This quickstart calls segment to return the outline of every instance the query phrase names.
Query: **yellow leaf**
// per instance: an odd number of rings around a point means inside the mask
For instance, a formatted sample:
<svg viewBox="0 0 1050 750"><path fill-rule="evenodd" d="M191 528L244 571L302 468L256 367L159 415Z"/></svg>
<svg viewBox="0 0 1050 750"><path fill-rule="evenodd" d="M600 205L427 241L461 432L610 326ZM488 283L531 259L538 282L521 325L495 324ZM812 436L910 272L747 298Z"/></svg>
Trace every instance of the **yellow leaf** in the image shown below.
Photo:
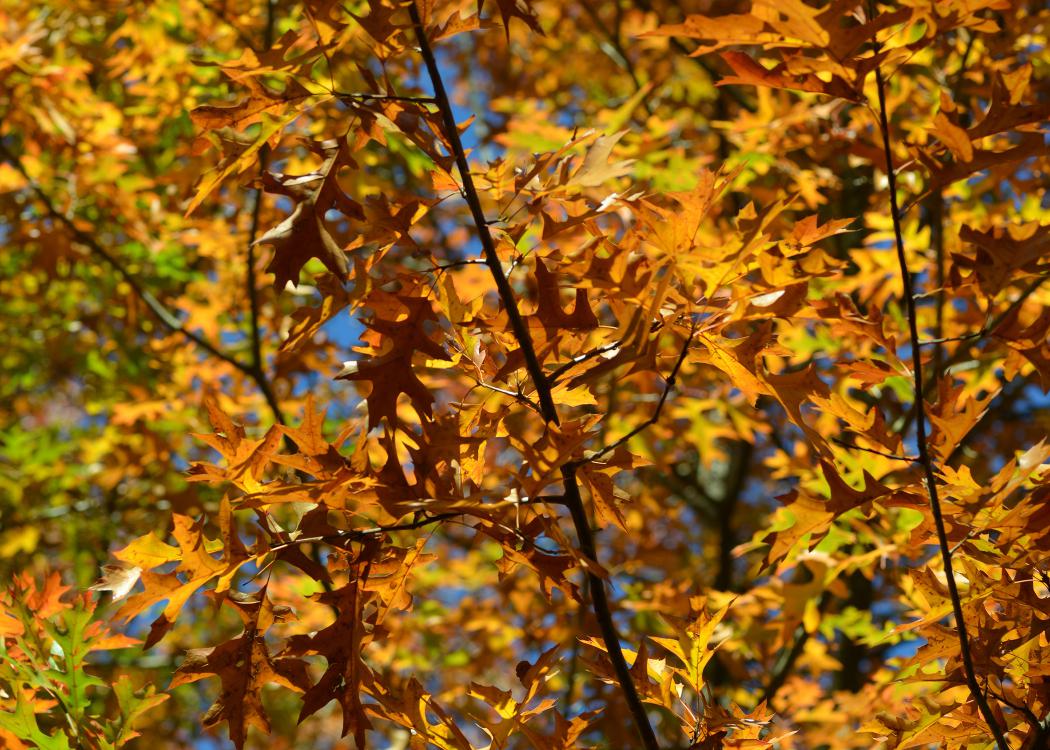
<svg viewBox="0 0 1050 750"><path fill-rule="evenodd" d="M126 547L114 553L115 558L143 569L151 569L180 559L181 553L179 549L160 540L152 531L148 534L133 541Z"/></svg>
<svg viewBox="0 0 1050 750"><path fill-rule="evenodd" d="M698 339L708 350L711 364L729 376L732 385L743 391L752 407L756 404L759 396L768 393L769 389L733 355L731 351L718 342L712 337L705 334L699 334Z"/></svg>
<svg viewBox="0 0 1050 750"><path fill-rule="evenodd" d="M10 558L20 554L32 553L36 548L40 535L39 529L35 526L27 525L20 528L13 529L0 535L0 558Z"/></svg>
<svg viewBox="0 0 1050 750"><path fill-rule="evenodd" d="M949 149L958 160L969 163L973 158L973 146L966 131L953 123L943 113L939 113L934 120L934 126L931 130Z"/></svg>

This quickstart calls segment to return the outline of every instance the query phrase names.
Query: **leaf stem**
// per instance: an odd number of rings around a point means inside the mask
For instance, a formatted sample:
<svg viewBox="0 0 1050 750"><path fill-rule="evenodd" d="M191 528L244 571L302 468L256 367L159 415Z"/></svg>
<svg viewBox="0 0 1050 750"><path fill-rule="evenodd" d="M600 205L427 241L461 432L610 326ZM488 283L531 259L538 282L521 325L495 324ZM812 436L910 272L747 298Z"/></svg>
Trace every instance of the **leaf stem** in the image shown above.
<svg viewBox="0 0 1050 750"><path fill-rule="evenodd" d="M482 245L485 261L491 272L514 334L521 349L527 371L536 390L542 416L547 423L557 425L559 421L549 382L542 369L527 326L517 307L515 295L501 264L477 190L474 183L448 95L414 0L408 8L416 33L422 57L434 90L434 96L441 115L446 137L451 148L461 177L464 197L469 207ZM587 570L592 606L609 656L628 707L633 716L644 747L648 750L659 750L659 745L622 651L603 580L593 571ZM588 558L597 562L595 543L580 493L575 464L567 463L561 467L565 502L569 509L579 542L581 552Z"/></svg>
<svg viewBox="0 0 1050 750"><path fill-rule="evenodd" d="M961 600L954 574L951 549L948 541L933 463L927 443L923 369L915 301L905 251L899 206L897 201L896 184L885 92L885 84L880 65L876 63L875 72L879 109L879 123L881 131L897 257L903 288L903 298L907 313L912 353L913 387L918 459L923 469L948 591L956 622L956 627L965 679L972 697L995 738L999 750L1008 750L1009 746L976 677ZM876 57L882 50L877 38L874 43Z"/></svg>

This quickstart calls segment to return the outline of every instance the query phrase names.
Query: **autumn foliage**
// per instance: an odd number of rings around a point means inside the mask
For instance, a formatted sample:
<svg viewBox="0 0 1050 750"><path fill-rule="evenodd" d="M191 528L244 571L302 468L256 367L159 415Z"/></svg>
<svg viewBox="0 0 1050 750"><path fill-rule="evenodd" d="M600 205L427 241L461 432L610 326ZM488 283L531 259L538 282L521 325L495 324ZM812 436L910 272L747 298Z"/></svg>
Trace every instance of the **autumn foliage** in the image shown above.
<svg viewBox="0 0 1050 750"><path fill-rule="evenodd" d="M116 3L10 0L0 5L0 363L0 746L7 748L525 748L1042 749L1050 747L1050 211L1050 8L1034 0L489 0L193 0Z"/></svg>

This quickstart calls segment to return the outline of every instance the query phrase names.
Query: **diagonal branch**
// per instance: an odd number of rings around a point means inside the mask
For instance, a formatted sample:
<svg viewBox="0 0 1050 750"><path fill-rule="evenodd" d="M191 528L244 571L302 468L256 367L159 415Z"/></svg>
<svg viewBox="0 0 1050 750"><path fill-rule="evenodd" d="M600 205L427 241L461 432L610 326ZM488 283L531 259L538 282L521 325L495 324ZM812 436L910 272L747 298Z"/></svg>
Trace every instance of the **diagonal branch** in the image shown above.
<svg viewBox="0 0 1050 750"><path fill-rule="evenodd" d="M501 264L469 166L448 95L414 0L408 6L420 49L441 115L446 137L453 152L463 185L462 190L469 207L482 245L485 261L489 268L523 356L526 369L535 388L543 418L549 424L558 424L558 417L549 382L541 367L531 336L517 306L515 295ZM587 573L593 609L611 662L621 689L646 750L659 750L659 745L623 653L603 580L588 568ZM567 463L561 467L565 503L569 509L582 552L587 558L597 561L595 542L580 493L575 464Z"/></svg>
<svg viewBox="0 0 1050 750"><path fill-rule="evenodd" d="M259 53L254 41L248 33L230 17L225 6L226 3L217 4L208 0L201 0L201 6L232 29L240 41L248 48Z"/></svg>
<svg viewBox="0 0 1050 750"><path fill-rule="evenodd" d="M615 30L611 29L606 25L594 4L585 2L583 8L598 29L608 41L608 48L604 50L609 58L625 71L631 79L636 92L641 91L643 87L635 66L623 45L618 22ZM650 117L653 113L652 107L648 97L643 99L642 104ZM617 0L616 5L617 16L621 15L622 11L619 0Z"/></svg>
<svg viewBox="0 0 1050 750"><path fill-rule="evenodd" d="M894 460L910 463L914 463L919 460L915 457L905 456L866 447L844 440L837 438L831 438L832 443L851 449L869 453L875 455Z"/></svg>
<svg viewBox="0 0 1050 750"><path fill-rule="evenodd" d="M876 64L875 71L879 109L879 123L881 131L897 257L903 286L903 299L906 307L912 352L912 367L914 379L914 420L916 424L918 457L925 475L931 513L933 517L948 590L956 622L956 629L967 686L981 714L994 736L999 750L1008 750L1009 746L986 698L977 680L963 609L953 570L952 553L948 542L933 461L927 443L922 354L917 344L920 340L919 336L915 300L904 245L901 223L901 214L898 204L884 81L880 66ZM882 48L876 37L874 44L876 59Z"/></svg>
<svg viewBox="0 0 1050 750"><path fill-rule="evenodd" d="M117 272L122 279L153 313L160 322L172 332L182 336L209 354L231 365L251 377L252 371L251 366L222 351L201 335L189 329L129 272L117 257L111 253L96 240L76 226L75 222L57 209L51 198L27 173L19 158L10 152L4 144L0 141L0 156L14 167L26 180L29 187L43 205L48 215L63 225L70 233L75 241L89 250Z"/></svg>
<svg viewBox="0 0 1050 750"><path fill-rule="evenodd" d="M624 345L624 340L620 339L597 346L581 354L558 366L548 376L549 383L552 387L559 381L562 376L572 369L602 355L616 351ZM650 327L650 334L657 332L663 325L663 321L655 321Z"/></svg>
<svg viewBox="0 0 1050 750"><path fill-rule="evenodd" d="M256 383L276 421L283 424L285 420L273 390L262 368L254 362L246 363L223 351L199 333L187 328L183 322L148 290L123 264L119 258L108 250L93 237L79 228L74 221L57 209L52 199L27 172L19 159L0 141L0 158L8 162L25 178L30 189L43 205L47 215L64 226L70 233L74 241L86 248L113 269L149 309L163 326L173 333L178 334L211 356L232 366Z"/></svg>

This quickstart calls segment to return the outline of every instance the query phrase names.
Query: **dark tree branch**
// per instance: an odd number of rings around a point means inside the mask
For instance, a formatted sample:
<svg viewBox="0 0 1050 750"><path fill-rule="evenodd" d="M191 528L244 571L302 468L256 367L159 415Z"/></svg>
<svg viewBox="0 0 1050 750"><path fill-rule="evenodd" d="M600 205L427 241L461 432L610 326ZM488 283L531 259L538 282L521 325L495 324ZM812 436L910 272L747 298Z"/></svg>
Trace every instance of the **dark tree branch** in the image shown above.
<svg viewBox="0 0 1050 750"><path fill-rule="evenodd" d="M248 237L246 263L246 284L249 300L250 334L252 367L262 370L263 362L260 328L260 309L255 269L256 263L255 244L259 233L264 190L261 184L255 190ZM264 145L259 154L259 174L261 178L265 173L269 159L269 149Z"/></svg>
<svg viewBox="0 0 1050 750"><path fill-rule="evenodd" d="M884 81L880 66L876 64L875 71L879 109L878 113L882 139L897 257L900 272L912 346L912 365L914 380L914 420L916 424L918 457L924 473L948 590L956 622L956 628L966 682L972 697L995 738L999 750L1008 750L1009 745L977 680L960 596L954 574L952 556L940 502L934 464L927 443L925 399L925 385L921 351L914 343L920 341L912 282L905 252L900 211L897 200L895 175ZM876 37L874 44L876 57L881 52L881 46ZM874 0L870 4L874 18Z"/></svg>
<svg viewBox="0 0 1050 750"><path fill-rule="evenodd" d="M549 382L542 369L527 326L518 309L514 292L502 267L468 163L445 86L415 3L411 2L408 7L426 69L432 84L446 136L454 155L462 183L463 194L471 212L483 250L484 257L492 275L515 337L521 349L527 371L536 391L543 419L549 424L558 424L558 417ZM607 651L626 702L633 716L644 747L648 750L659 750L659 745L622 651L603 580L595 573L587 570L592 604ZM595 543L580 493L574 465L566 463L561 470L564 487L564 496L579 540L580 550L587 558L597 561Z"/></svg>
<svg viewBox="0 0 1050 750"><path fill-rule="evenodd" d="M773 704L776 694L786 681L803 652L810 635L803 625L799 623L794 634L794 638L790 649L781 652L781 657L774 666L769 678L760 695L758 704L768 703L769 707L774 709ZM832 598L826 590L819 599L817 607L819 612L823 612Z"/></svg>
<svg viewBox="0 0 1050 750"><path fill-rule="evenodd" d="M738 440L733 450L731 465L724 492L718 508L719 544L719 565L714 581L714 589L722 591L729 591L734 589L732 561L733 557L732 552L738 543L733 523L736 511L747 483L755 446L748 440Z"/></svg>
<svg viewBox="0 0 1050 750"><path fill-rule="evenodd" d="M51 198L27 173L19 158L11 153L4 144L0 141L0 157L7 161L25 178L30 189L43 205L48 215L63 225L75 241L100 258L115 271L167 329L182 336L209 354L227 363L247 375L252 376L251 366L222 351L201 335L189 329L129 272L118 258L101 245L95 238L79 229L74 221L58 210Z"/></svg>

